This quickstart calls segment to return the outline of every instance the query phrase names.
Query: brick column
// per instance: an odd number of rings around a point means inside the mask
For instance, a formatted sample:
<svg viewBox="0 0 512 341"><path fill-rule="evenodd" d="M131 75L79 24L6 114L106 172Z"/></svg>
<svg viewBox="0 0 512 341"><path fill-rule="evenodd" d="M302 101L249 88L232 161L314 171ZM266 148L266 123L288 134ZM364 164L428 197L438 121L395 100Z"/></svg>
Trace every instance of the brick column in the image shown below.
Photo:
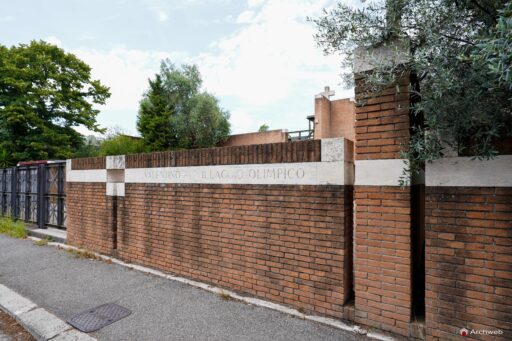
<svg viewBox="0 0 512 341"><path fill-rule="evenodd" d="M404 165L399 156L409 137L409 110L408 77L401 79L398 85L377 93L367 94L364 89L364 72L372 70L365 64L366 68L355 69L356 75L356 134L355 163L356 170L355 189L355 322L406 336L412 336L409 330L412 313L412 278L411 231L412 223L411 188L398 186Z"/></svg>

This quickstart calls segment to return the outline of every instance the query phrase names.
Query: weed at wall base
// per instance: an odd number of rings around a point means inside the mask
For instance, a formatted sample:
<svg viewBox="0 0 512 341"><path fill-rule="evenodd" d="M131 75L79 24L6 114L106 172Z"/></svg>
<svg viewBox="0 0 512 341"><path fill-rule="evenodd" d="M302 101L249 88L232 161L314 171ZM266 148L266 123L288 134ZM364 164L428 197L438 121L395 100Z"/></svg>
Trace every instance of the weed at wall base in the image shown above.
<svg viewBox="0 0 512 341"><path fill-rule="evenodd" d="M72 255L76 258L89 259L94 260L98 260L100 259L96 254L92 252L87 250L75 249L69 249L65 251Z"/></svg>
<svg viewBox="0 0 512 341"><path fill-rule="evenodd" d="M48 245L48 243L53 241L53 238L48 236L49 237L35 241L34 240L34 245L40 246L44 246Z"/></svg>
<svg viewBox="0 0 512 341"><path fill-rule="evenodd" d="M25 238L27 237L27 233L26 228L24 223L20 221L15 221L10 218L0 218L0 234L2 234L15 238Z"/></svg>

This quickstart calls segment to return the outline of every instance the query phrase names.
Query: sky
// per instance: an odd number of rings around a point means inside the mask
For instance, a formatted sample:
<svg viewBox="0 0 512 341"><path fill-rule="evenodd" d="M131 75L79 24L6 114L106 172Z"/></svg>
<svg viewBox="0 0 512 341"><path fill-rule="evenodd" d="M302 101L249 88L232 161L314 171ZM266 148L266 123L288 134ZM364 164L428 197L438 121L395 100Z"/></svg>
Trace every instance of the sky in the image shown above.
<svg viewBox="0 0 512 341"><path fill-rule="evenodd" d="M341 55L324 55L313 39L316 27L305 18L320 16L323 8L330 9L337 2L329 0L89 0L29 0L0 1L0 44L10 46L41 39L54 44L74 54L91 66L92 76L110 88L112 94L105 105L99 107L98 123L103 127L120 129L127 134L137 135L136 120L140 100L148 85L148 80L158 72L161 60L167 57L176 64L197 64L203 79L203 89L219 98L221 106L230 112L232 133L236 134L256 131L264 123L272 129L307 130L306 116L314 114L314 95L323 91L325 85L336 91L335 98L353 97L353 89L344 89L341 83ZM83 133L88 134L86 128L78 128ZM348 2L357 0L340 0Z"/></svg>

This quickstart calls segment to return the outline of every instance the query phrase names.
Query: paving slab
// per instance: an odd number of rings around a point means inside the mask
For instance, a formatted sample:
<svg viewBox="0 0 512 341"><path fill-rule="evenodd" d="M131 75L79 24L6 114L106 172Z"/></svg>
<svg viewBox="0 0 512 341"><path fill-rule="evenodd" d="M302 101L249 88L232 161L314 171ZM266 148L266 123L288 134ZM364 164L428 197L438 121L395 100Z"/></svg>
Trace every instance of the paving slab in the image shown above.
<svg viewBox="0 0 512 341"><path fill-rule="evenodd" d="M369 340L366 337L311 321L298 318L276 311L235 301L224 300L220 296L192 286L130 269L116 264L77 258L67 252L48 246L36 246L29 240L18 240L0 235L0 283L15 291L63 320L87 309L107 303L115 303L132 310L132 315L89 335L99 340L247 340ZM70 334L68 338L60 334L60 341L74 340Z"/></svg>

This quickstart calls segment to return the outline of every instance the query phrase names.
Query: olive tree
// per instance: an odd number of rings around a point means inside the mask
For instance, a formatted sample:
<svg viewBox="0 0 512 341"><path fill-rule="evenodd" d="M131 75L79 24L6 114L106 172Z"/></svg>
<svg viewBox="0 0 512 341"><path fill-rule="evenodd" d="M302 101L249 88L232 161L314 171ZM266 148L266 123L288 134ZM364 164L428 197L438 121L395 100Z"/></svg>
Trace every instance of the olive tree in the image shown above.
<svg viewBox="0 0 512 341"><path fill-rule="evenodd" d="M369 48L394 43L407 47L408 61L403 64L378 64L374 70L365 76L365 82L373 92L390 86L405 74L412 74L414 82L409 90L416 98L411 108L414 124L408 148L404 148L404 155L410 162L413 171L422 164L444 156L447 147L465 155L471 155L481 158L491 158L498 154L494 141L498 139L512 136L512 2L500 0L382 0L364 2L358 8L340 2L335 8L312 20L317 26L316 40L325 53L337 53L343 56L343 65L347 67L352 65L356 48ZM345 84L351 86L353 81L353 74L347 71L344 75Z"/></svg>

